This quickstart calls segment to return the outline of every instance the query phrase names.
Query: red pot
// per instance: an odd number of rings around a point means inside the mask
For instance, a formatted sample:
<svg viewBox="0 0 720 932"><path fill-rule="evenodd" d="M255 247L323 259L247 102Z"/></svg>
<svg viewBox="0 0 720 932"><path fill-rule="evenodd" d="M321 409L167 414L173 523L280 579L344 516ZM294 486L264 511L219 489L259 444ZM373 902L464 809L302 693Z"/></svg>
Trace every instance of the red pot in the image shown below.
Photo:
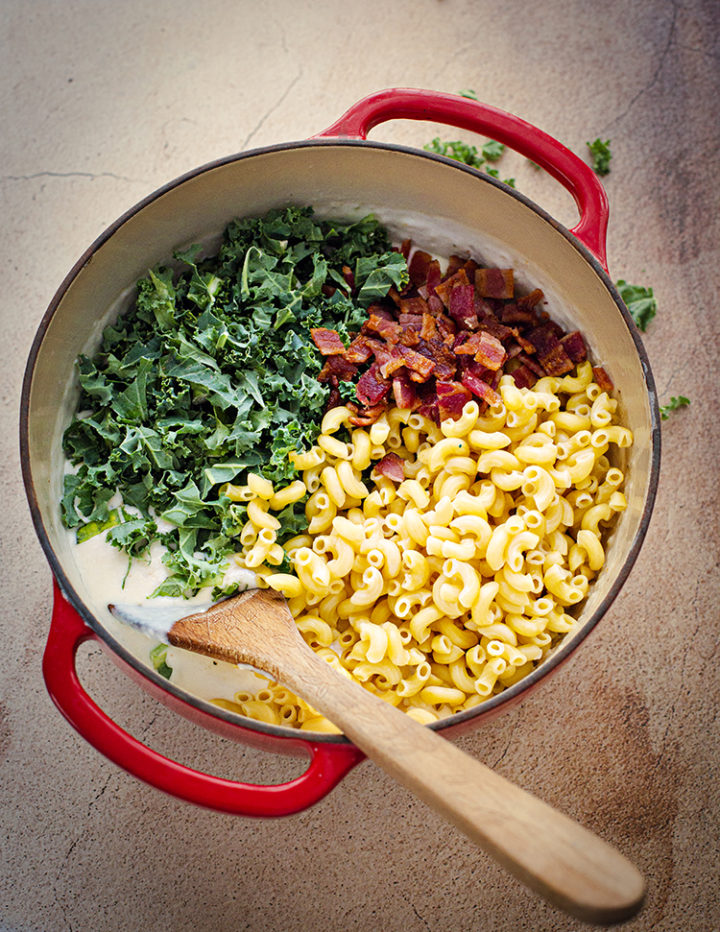
<svg viewBox="0 0 720 932"><path fill-rule="evenodd" d="M281 816L299 811L322 799L364 755L342 736L310 734L263 723L223 710L167 681L116 638L109 621L89 599L83 579L73 566L68 535L61 525L59 507L62 470L61 436L78 394L71 376L76 355L98 341L102 323L122 309L121 300L147 268L167 259L177 245L220 233L233 216L256 215L289 203L312 204L320 215L339 216L359 204L424 247L453 251L492 244L537 286L555 294L617 386L622 418L636 436L625 461L627 507L609 541L606 564L581 612L579 625L528 677L477 707L430 725L448 735L476 727L528 694L577 648L614 600L635 561L648 526L658 480L660 441L658 404L648 360L634 324L606 272L605 243L608 209L605 191L589 167L559 142L517 117L471 100L430 91L393 89L367 96L324 132L308 140L244 152L198 168L151 194L110 226L84 254L60 286L41 323L29 357L22 394L21 445L24 480L35 527L55 577L54 611L42 666L48 691L64 716L94 747L132 774L177 797L221 811L252 816ZM153 751L115 724L86 693L76 675L75 656L80 643L96 638L136 682L178 713L223 735L281 753L309 755L311 765L300 777L282 785L260 786L218 778L188 768ZM547 170L570 191L580 211L580 222L570 232L522 194L467 166L424 151L366 141L367 132L378 123L397 118L433 120L486 135L505 143ZM58 373L68 373L66 397L57 400ZM428 242L424 227L440 232L438 243Z"/></svg>

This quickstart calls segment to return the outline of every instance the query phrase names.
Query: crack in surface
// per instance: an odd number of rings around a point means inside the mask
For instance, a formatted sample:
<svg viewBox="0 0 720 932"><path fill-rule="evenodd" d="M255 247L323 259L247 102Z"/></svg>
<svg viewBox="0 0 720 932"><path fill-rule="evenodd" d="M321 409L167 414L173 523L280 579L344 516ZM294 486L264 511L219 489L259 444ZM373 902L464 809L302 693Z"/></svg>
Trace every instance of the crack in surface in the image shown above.
<svg viewBox="0 0 720 932"><path fill-rule="evenodd" d="M28 181L40 178L87 178L91 180L106 177L121 181L135 183L148 183L142 179L135 179L109 172L104 172L96 173L75 171L65 172L42 171L24 175L5 175L0 177L0 181Z"/></svg>
<svg viewBox="0 0 720 932"><path fill-rule="evenodd" d="M243 142L241 146L241 151L245 149L273 112L279 108L295 85L303 75L303 68L300 67L296 76L291 81L279 98L262 116L254 128L248 135Z"/></svg>
<svg viewBox="0 0 720 932"><path fill-rule="evenodd" d="M673 39L675 31L678 13L678 4L673 0L672 5L672 15L665 45L660 55L660 58L653 75L647 84L640 89L631 99L623 111L608 124L603 130L603 134L610 132L612 127L621 122L629 113L640 98L644 95L655 85L658 80L671 47L673 47Z"/></svg>

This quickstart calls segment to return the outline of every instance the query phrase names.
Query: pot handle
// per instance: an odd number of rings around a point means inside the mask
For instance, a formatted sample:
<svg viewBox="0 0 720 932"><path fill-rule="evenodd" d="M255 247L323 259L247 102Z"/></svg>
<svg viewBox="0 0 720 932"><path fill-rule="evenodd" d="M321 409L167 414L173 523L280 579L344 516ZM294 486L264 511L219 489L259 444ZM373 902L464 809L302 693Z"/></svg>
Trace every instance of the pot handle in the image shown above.
<svg viewBox="0 0 720 932"><path fill-rule="evenodd" d="M85 691L78 678L75 661L77 649L86 640L97 637L66 599L55 581L53 611L50 630L43 658L43 674L50 696L67 721L97 750L132 775L177 798L218 811L243 816L272 817L289 815L306 809L327 795L364 756L355 746L328 745L302 741L311 758L310 766L302 775L286 783L275 785L257 785L232 781L191 769L156 752L126 732L104 713Z"/></svg>
<svg viewBox="0 0 720 932"><path fill-rule="evenodd" d="M607 196L601 183L589 165L553 137L517 116L483 103L456 95L435 91L406 88L391 88L374 93L357 102L333 124L313 138L334 137L366 138L369 131L378 124L395 119L435 121L491 137L510 147L542 167L565 187L576 201L580 214L580 221L570 232L588 248L607 272L606 237L609 208Z"/></svg>

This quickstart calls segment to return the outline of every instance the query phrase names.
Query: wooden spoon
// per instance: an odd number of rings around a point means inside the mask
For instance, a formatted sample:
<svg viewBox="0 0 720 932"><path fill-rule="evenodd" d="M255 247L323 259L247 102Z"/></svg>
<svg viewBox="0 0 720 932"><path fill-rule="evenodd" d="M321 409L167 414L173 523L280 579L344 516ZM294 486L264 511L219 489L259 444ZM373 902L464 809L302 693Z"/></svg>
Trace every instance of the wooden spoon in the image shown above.
<svg viewBox="0 0 720 932"><path fill-rule="evenodd" d="M604 925L628 919L642 907L645 890L644 879L634 865L610 845L569 818L513 784L438 735L337 672L306 645L282 596L271 590L249 590L240 595L173 622L160 610L152 623L154 608L137 607L129 613L127 607L109 606L120 619L155 634L172 645L232 663L250 664L284 685L333 722L360 749L399 782L454 824L514 875L554 905L583 920Z"/></svg>

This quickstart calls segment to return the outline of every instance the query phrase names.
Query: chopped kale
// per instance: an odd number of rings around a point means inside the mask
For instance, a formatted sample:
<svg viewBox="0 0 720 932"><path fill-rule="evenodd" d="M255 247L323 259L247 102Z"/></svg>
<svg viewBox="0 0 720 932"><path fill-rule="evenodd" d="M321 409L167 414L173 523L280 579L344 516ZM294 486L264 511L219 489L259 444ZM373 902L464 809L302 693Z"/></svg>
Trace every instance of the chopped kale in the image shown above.
<svg viewBox="0 0 720 932"><path fill-rule="evenodd" d="M610 139L604 141L597 137L593 142L586 143L592 157L592 165L593 169L597 174L602 176L607 175L610 171L610 163L612 156L610 149Z"/></svg>
<svg viewBox="0 0 720 932"><path fill-rule="evenodd" d="M408 282L405 259L392 249L386 230L371 215L353 223L318 220L309 207L290 207L261 217L235 220L228 226L218 253L202 259L199 245L175 254L176 267L156 267L138 282L135 306L104 330L102 344L94 357L81 356L76 363L81 392L78 413L64 434L64 451L76 472L65 476L61 512L66 527L79 527L78 540L109 527L108 540L132 558L144 554L154 539L162 541L170 575L154 594L187 595L221 580L226 556L236 550L235 538L243 525L243 507L221 493L224 483L242 481L248 471L256 471L278 484L297 477L288 453L309 449L316 438L328 398L328 388L316 380L324 361L310 337L311 327L335 328L344 340L361 328L368 305ZM281 513L285 540L305 526L301 508ZM119 524L107 503L119 491L124 506L138 509ZM349 266L355 277L355 293L348 294L342 267ZM160 519L173 527L169 531L157 529Z"/></svg>
<svg viewBox="0 0 720 932"><path fill-rule="evenodd" d="M621 279L615 283L621 297L638 327L641 331L645 332L649 323L655 316L657 311L657 302L654 296L652 288L631 284Z"/></svg>
<svg viewBox="0 0 720 932"><path fill-rule="evenodd" d="M660 406L661 419L667 420L671 412L675 411L682 407L690 405L690 400L686 397L681 395L681 396L676 397L672 395L668 404Z"/></svg>

